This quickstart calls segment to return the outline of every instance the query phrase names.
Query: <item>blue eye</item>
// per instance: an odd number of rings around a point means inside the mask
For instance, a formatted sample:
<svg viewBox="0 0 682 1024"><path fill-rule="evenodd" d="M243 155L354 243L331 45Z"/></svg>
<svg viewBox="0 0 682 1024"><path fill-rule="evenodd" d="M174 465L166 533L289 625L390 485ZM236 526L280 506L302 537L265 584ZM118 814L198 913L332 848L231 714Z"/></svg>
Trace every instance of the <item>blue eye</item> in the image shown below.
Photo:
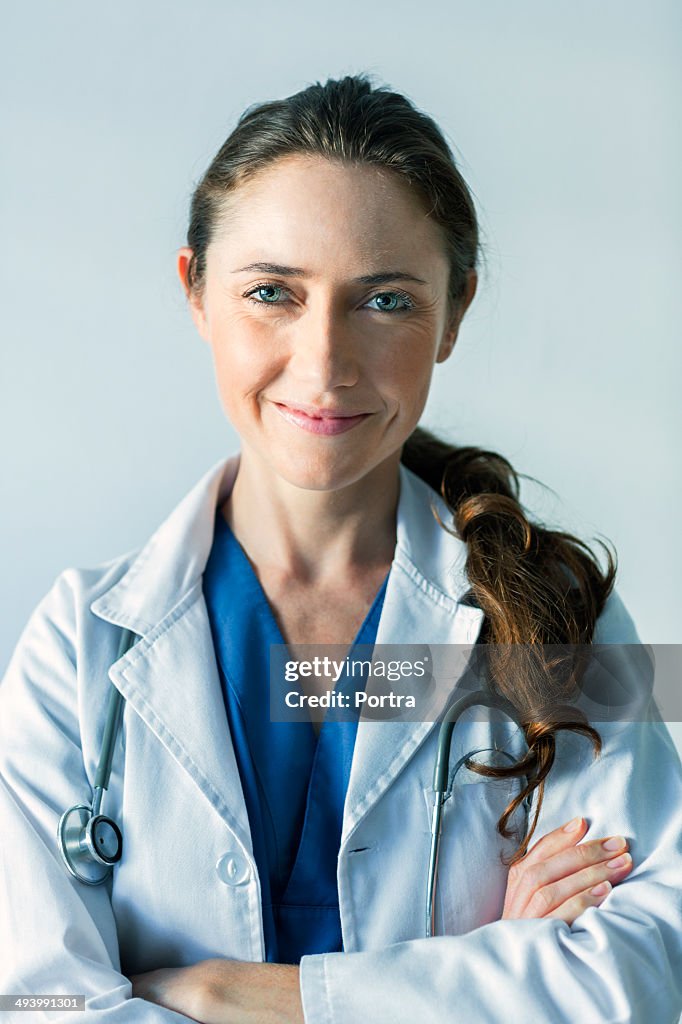
<svg viewBox="0 0 682 1024"><path fill-rule="evenodd" d="M277 304L277 298L284 290L282 287L271 284L264 284L256 287L253 292L249 293L249 297L254 301L258 303L271 304ZM260 294L260 299L253 299L253 295L257 293L277 293L277 296Z"/></svg>
<svg viewBox="0 0 682 1024"><path fill-rule="evenodd" d="M389 313L401 313L415 308L415 304L409 295L401 291L383 291L375 294L368 302L378 302L377 306L373 307L375 311ZM254 287L245 297L255 304L262 305L280 305L284 304L281 300L282 296L287 294L287 288L271 283L265 282Z"/></svg>
<svg viewBox="0 0 682 1024"><path fill-rule="evenodd" d="M414 308L414 304L409 296L402 292L391 292L379 292L368 301L372 302L376 301L380 303L376 308L380 311L389 313L400 312ZM389 299L388 303L380 300ZM400 301L403 305L397 305Z"/></svg>

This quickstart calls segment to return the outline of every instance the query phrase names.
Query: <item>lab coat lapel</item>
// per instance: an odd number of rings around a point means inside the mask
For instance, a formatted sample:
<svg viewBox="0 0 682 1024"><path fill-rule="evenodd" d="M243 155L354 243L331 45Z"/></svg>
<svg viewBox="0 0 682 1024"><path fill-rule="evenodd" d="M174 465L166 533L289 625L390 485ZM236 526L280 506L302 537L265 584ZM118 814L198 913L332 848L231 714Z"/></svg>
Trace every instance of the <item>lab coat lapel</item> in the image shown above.
<svg viewBox="0 0 682 1024"><path fill-rule="evenodd" d="M111 666L108 677L173 757L184 767L206 798L242 842L246 850L251 850L250 830L233 747L229 733L208 617L203 594L202 575L211 548L216 507L229 494L236 476L239 456L218 462L187 495L150 539L120 580L91 604L91 610L98 616L142 635L133 648Z"/></svg>
<svg viewBox="0 0 682 1024"><path fill-rule="evenodd" d="M435 508L444 523L451 525L452 516L442 499L420 479L401 464L396 547L375 644L460 645L463 669L468 646L475 644L484 616L480 609L460 602L469 587L465 571L466 545L438 523L431 510ZM372 721L363 719L359 723L344 813L342 846L436 726L433 721ZM457 685L458 678L453 678L452 689Z"/></svg>

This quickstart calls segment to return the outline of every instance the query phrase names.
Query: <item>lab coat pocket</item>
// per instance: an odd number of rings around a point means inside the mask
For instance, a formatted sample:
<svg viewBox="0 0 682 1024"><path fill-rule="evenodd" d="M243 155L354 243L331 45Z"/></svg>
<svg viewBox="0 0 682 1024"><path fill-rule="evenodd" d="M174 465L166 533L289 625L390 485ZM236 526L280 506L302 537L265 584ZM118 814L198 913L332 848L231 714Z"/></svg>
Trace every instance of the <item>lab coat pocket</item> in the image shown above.
<svg viewBox="0 0 682 1024"><path fill-rule="evenodd" d="M517 847L518 841L503 838L497 830L497 823L511 800L520 792L520 782L518 778L488 779L462 767L450 781L442 813L435 905L435 934L462 934L482 925L500 919L504 903L508 868L505 862ZM430 831L434 799L431 785L422 789ZM518 813L514 817L515 823L521 821Z"/></svg>

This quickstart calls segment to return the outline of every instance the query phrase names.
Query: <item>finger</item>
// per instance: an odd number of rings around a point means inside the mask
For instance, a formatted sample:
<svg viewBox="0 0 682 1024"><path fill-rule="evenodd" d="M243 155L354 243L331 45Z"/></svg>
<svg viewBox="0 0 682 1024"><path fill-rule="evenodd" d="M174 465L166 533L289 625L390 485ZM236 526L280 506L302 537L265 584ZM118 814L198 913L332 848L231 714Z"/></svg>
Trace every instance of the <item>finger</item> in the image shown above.
<svg viewBox="0 0 682 1024"><path fill-rule="evenodd" d="M612 886L607 880L598 885L577 894L546 915L546 917L565 921L569 926L587 909L592 906L600 906L612 890Z"/></svg>
<svg viewBox="0 0 682 1024"><path fill-rule="evenodd" d="M587 824L584 818L577 817L551 831L537 841L525 856L510 868L505 895L504 916L521 917L529 900L536 889L551 880L546 872L536 876L533 871L548 859L560 852L574 847L585 834ZM575 863L573 870L580 865ZM556 877L560 877L560 870Z"/></svg>
<svg viewBox="0 0 682 1024"><path fill-rule="evenodd" d="M529 900L527 910L532 917L546 916L558 907L583 892L589 891L594 887L605 881L612 886L623 880L632 869L632 859L629 854L624 854L608 862L603 861L542 887L535 891Z"/></svg>
<svg viewBox="0 0 682 1024"><path fill-rule="evenodd" d="M622 855L627 848L627 842L623 836L617 836L602 840L595 840L570 847L533 864L524 859L511 868L505 901L505 912L518 917L526 916L528 905L532 903L534 917L542 916L576 891L576 883L569 880L585 868L597 863L608 863ZM562 897L551 902L549 898L555 890L550 887L563 879L567 880L561 889ZM577 880L581 888L587 888Z"/></svg>
<svg viewBox="0 0 682 1024"><path fill-rule="evenodd" d="M586 868L598 863L611 861L626 853L628 846L627 840L621 835L607 838L581 843L551 855L542 861L527 866L520 886L527 891L536 890L544 886L575 874Z"/></svg>
<svg viewBox="0 0 682 1024"><path fill-rule="evenodd" d="M587 824L584 818L577 817L548 833L534 844L520 863L528 865L533 865L553 855L558 852L574 846L585 834Z"/></svg>

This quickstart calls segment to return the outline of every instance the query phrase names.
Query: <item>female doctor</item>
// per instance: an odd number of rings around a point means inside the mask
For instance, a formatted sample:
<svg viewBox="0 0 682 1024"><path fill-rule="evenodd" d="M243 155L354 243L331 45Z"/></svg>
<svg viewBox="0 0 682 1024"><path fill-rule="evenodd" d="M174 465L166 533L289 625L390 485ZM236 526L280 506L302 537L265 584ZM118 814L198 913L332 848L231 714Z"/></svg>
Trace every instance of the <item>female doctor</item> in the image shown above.
<svg viewBox="0 0 682 1024"><path fill-rule="evenodd" d="M356 1022L474 1021L478 1024L673 1022L682 1006L682 771L668 732L660 720L592 726L577 713L567 725L540 716L518 728L496 715L463 716L455 728L442 826L433 937L424 931L424 900L429 857L432 772L439 730L434 722L273 722L268 701L267 658L271 643L286 643L293 659L309 644L487 644L495 687L508 698L532 695L522 670L495 671L494 644L638 644L634 625L615 592L612 556L605 570L579 540L532 524L521 507L513 468L495 453L450 447L418 429L435 365L448 359L477 284L478 234L472 199L437 126L403 97L356 75L248 110L209 167L193 197L187 246L179 250L178 269L197 329L212 351L222 405L240 437L240 452L207 471L141 549L89 570L65 570L27 623L0 689L0 794L2 822L2 991L85 994L85 1020L115 1022ZM65 869L55 835L64 808L91 802L111 685L125 698L104 810L123 829L123 853L103 885L85 885ZM484 773L467 755L503 746L508 760ZM136 643L121 655L121 630L131 630Z"/></svg>

